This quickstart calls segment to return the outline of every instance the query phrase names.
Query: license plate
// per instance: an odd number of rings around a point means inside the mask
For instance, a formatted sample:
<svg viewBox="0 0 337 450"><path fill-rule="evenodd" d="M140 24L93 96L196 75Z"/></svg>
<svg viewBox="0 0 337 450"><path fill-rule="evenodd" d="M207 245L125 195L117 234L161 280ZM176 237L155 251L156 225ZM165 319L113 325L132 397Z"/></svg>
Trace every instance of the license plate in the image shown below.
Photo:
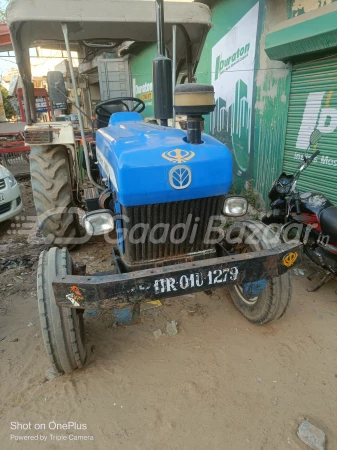
<svg viewBox="0 0 337 450"><path fill-rule="evenodd" d="M239 271L238 267L232 267L232 268L209 270L206 276L200 272L174 277L164 278L154 281L153 287L156 294L163 293L175 292L179 293L192 288L203 288L205 289L219 285L232 284L239 278Z"/></svg>
<svg viewBox="0 0 337 450"><path fill-rule="evenodd" d="M6 201L5 199L5 195L4 194L0 194L0 203L2 203Z"/></svg>

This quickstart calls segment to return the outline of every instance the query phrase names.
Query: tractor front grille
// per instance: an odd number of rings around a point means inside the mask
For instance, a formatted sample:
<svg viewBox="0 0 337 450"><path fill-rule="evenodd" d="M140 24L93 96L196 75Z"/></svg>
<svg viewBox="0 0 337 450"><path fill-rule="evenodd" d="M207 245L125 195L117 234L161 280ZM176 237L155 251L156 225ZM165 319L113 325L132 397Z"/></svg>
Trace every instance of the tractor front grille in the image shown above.
<svg viewBox="0 0 337 450"><path fill-rule="evenodd" d="M49 130L41 130L35 129L37 130L30 129L32 130L25 130L24 135L25 143L31 145L39 145L52 144L53 142L53 131Z"/></svg>
<svg viewBox="0 0 337 450"><path fill-rule="evenodd" d="M123 221L123 227L127 232L127 236L124 241L125 255L126 260L131 263L148 261L173 257L203 251L209 249L213 246L204 242L211 216L218 216L222 213L224 202L224 196L217 196L207 198L133 207L122 207ZM184 231L180 228L174 229L175 225L182 224L190 224L187 228L188 232L183 237ZM174 243L170 237L175 230L174 236L176 240L182 240L182 243Z"/></svg>

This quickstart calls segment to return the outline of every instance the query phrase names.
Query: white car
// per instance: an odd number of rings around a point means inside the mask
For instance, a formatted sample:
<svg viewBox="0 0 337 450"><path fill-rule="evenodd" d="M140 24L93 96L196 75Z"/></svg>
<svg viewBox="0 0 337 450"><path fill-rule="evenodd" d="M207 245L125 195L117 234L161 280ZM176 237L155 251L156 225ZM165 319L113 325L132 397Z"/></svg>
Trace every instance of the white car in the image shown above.
<svg viewBox="0 0 337 450"><path fill-rule="evenodd" d="M9 219L18 214L22 211L23 207L20 189L18 184L16 180L9 170L4 167L0 164L0 222L3 222Z"/></svg>

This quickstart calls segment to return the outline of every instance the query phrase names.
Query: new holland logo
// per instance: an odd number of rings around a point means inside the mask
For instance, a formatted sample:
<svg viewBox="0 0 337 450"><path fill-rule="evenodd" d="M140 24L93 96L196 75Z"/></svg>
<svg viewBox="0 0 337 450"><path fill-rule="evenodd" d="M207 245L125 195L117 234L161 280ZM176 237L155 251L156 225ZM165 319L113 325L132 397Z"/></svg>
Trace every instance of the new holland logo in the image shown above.
<svg viewBox="0 0 337 450"><path fill-rule="evenodd" d="M171 169L169 173L169 182L172 188L178 190L182 190L187 188L191 185L192 181L192 173L190 168L184 165L180 166L176 166Z"/></svg>
<svg viewBox="0 0 337 450"><path fill-rule="evenodd" d="M164 158L171 162L181 164L186 162L194 158L196 153L184 150L176 149L171 151L163 153L162 156Z"/></svg>

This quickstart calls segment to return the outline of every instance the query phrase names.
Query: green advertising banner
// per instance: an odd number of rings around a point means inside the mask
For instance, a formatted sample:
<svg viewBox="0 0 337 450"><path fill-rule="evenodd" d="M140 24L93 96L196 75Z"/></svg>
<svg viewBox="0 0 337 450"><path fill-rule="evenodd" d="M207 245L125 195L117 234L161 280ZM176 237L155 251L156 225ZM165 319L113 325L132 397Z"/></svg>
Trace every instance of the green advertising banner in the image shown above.
<svg viewBox="0 0 337 450"><path fill-rule="evenodd" d="M256 39L258 27L259 9L259 3L256 3L236 24L212 49L212 83L215 89L216 108L211 116L210 127L211 134L221 141L232 151L235 163L236 175L247 179L246 173L251 166L253 156L252 139L252 114L253 108L254 74L256 47Z"/></svg>
<svg viewBox="0 0 337 450"><path fill-rule="evenodd" d="M154 118L153 90L152 71L152 62L157 54L157 49L156 44L151 44L146 46L142 46L139 52L131 56L131 70L132 76L133 96L137 97L144 101L146 108L142 114L143 118Z"/></svg>

